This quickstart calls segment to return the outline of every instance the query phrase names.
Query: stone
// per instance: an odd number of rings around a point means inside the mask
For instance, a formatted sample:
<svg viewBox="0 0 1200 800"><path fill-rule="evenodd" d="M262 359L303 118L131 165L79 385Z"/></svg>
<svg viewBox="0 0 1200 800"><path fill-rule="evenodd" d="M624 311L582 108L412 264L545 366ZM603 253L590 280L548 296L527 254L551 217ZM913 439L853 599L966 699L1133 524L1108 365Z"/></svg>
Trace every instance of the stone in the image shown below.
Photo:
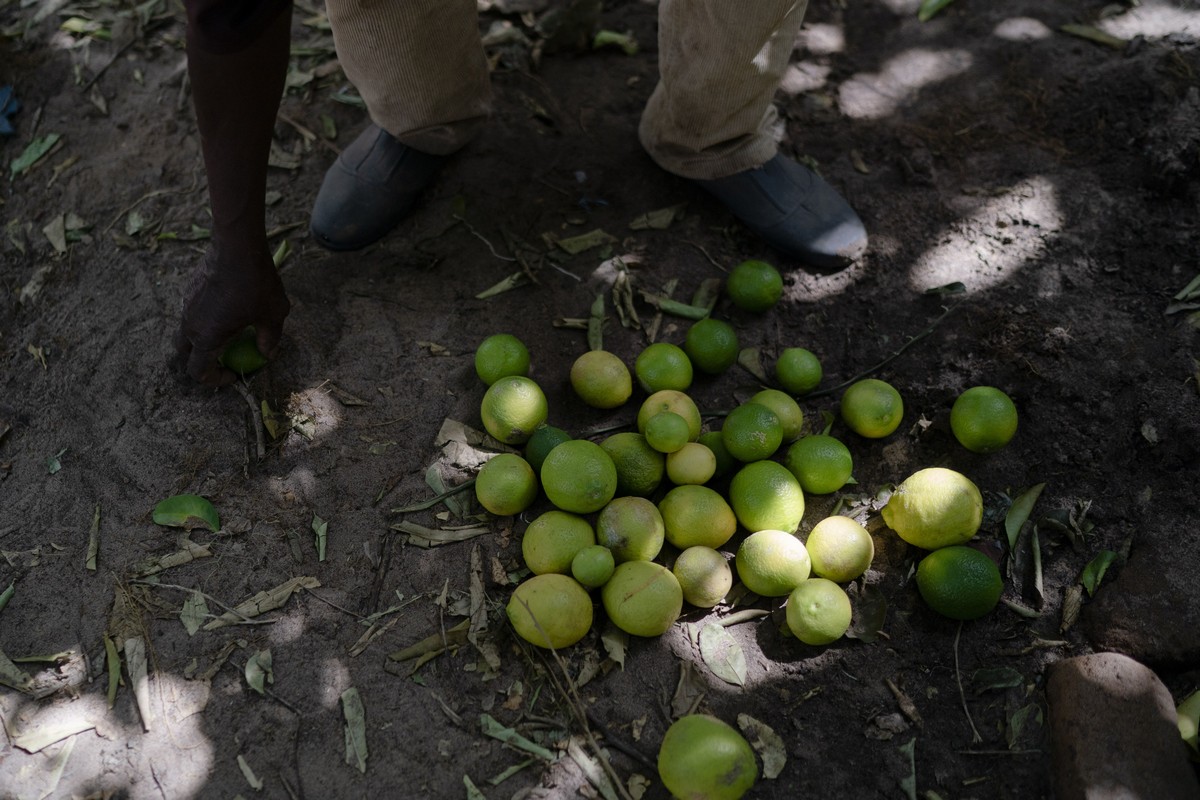
<svg viewBox="0 0 1200 800"><path fill-rule="evenodd" d="M1176 725L1175 705L1169 692L1151 669L1119 653L1099 653L1060 661L1048 670L1047 696L1049 707L1052 760L1052 780L1057 800L1133 800L1139 798L1168 798L1184 800L1200 799L1200 787Z"/></svg>

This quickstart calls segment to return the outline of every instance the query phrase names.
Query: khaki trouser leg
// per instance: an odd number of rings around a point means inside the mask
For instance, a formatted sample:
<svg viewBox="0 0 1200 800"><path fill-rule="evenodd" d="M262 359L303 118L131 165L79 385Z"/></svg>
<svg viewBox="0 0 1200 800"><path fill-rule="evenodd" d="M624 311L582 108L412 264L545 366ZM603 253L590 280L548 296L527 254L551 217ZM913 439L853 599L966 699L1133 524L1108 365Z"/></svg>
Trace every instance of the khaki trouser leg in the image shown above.
<svg viewBox="0 0 1200 800"><path fill-rule="evenodd" d="M642 143L653 159L667 171L687 178L707 180L723 177L759 166L772 158L778 150L769 130L778 116L771 101L786 68L806 10L807 0L661 0L659 22L660 80L647 105L638 131Z"/></svg>
<svg viewBox="0 0 1200 800"><path fill-rule="evenodd" d="M326 5L340 64L365 101L372 120L403 143L422 152L443 155L458 150L474 137L491 111L491 92L487 63L479 35L477 0L327 0Z"/></svg>

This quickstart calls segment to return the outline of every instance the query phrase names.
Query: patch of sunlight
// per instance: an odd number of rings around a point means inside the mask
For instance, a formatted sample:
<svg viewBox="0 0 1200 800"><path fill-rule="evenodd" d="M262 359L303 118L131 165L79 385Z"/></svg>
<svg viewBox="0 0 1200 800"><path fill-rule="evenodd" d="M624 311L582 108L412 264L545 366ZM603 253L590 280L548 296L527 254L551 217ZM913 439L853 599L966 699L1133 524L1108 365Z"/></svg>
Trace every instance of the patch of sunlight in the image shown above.
<svg viewBox="0 0 1200 800"><path fill-rule="evenodd" d="M103 690L87 690L75 698L57 697L38 701L12 695L0 700L0 707L14 744L5 755L4 770L13 798L78 797L117 794L124 796L130 789L122 775L139 775L153 780L159 793L176 799L200 797L213 767L215 748L203 729L203 712L211 696L208 682L187 680L180 676L157 671L150 680L153 715L150 730L146 732L125 688L120 691L115 709L108 709ZM129 769L113 771L113 763L127 764Z"/></svg>
<svg viewBox="0 0 1200 800"><path fill-rule="evenodd" d="M1040 257L1047 240L1057 235L1065 223L1056 188L1046 178L1035 176L1014 186L955 221L945 232L942 241L919 257L911 269L910 284L919 292L954 282L962 282L970 290L985 289L1007 281L1027 263Z"/></svg>
<svg viewBox="0 0 1200 800"><path fill-rule="evenodd" d="M992 34L998 38L1015 42L1024 42L1040 40L1049 38L1055 34L1048 26L1039 20L1028 17L1015 17L1004 20L996 26Z"/></svg>
<svg viewBox="0 0 1200 800"><path fill-rule="evenodd" d="M814 273L799 269L789 272L785 271L785 284L784 299L789 302L798 303L810 303L839 295L861 278L865 272L864 261L860 261L847 268L833 273Z"/></svg>
<svg viewBox="0 0 1200 800"><path fill-rule="evenodd" d="M268 626L269 633L268 637L272 645L289 643L298 639L305 634L305 618L302 612L295 611L278 617L274 623ZM285 608L295 608L295 606L285 606ZM313 540L310 534L309 541Z"/></svg>
<svg viewBox="0 0 1200 800"><path fill-rule="evenodd" d="M826 86L831 69L829 65L822 65L809 61L791 63L787 68L783 76L779 87L781 91L790 96L817 91Z"/></svg>
<svg viewBox="0 0 1200 800"><path fill-rule="evenodd" d="M880 4L894 13L901 16L910 16L915 17L921 5L921 0L880 0Z"/></svg>
<svg viewBox="0 0 1200 800"><path fill-rule="evenodd" d="M843 83L839 89L839 106L843 113L853 119L879 119L889 116L914 99L921 89L965 72L973 65L973 58L967 50L933 50L916 48L904 52L887 62L879 73L859 73Z"/></svg>
<svg viewBox="0 0 1200 800"><path fill-rule="evenodd" d="M846 45L844 30L841 26L819 23L804 27L797 39L797 47L812 55L826 55L843 52Z"/></svg>
<svg viewBox="0 0 1200 800"><path fill-rule="evenodd" d="M1137 36L1152 38L1162 37L1178 33L1200 35L1200 6L1192 2L1184 3L1168 0L1144 0L1140 5L1125 12L1102 21L1098 25L1102 30L1125 39L1131 39Z"/></svg>
<svg viewBox="0 0 1200 800"><path fill-rule="evenodd" d="M320 702L324 708L331 709L337 706L344 691L352 685L349 669L342 661L336 658L325 658L321 666L320 689Z"/></svg>

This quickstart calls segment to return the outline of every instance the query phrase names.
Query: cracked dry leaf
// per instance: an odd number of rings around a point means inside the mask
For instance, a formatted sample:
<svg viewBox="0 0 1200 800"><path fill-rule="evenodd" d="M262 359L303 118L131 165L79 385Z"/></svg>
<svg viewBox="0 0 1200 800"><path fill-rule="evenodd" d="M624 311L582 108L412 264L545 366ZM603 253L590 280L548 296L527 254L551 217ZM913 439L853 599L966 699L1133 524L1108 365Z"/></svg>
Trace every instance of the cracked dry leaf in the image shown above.
<svg viewBox="0 0 1200 800"><path fill-rule="evenodd" d="M180 549L174 552L160 556L153 556L142 559L135 563L131 570L131 578L145 578L159 573L168 569L186 564L200 558L212 557L212 553L209 544L194 543L184 535L178 542Z"/></svg>
<svg viewBox="0 0 1200 800"><path fill-rule="evenodd" d="M357 768L361 773L365 773L367 760L369 755L366 737L365 714L364 706L357 688L349 687L340 695L345 721L344 733L345 745L345 759L346 763Z"/></svg>
<svg viewBox="0 0 1200 800"><path fill-rule="evenodd" d="M747 675L747 664L745 655L740 645L724 626L709 622L701 628L698 638L700 652L705 664L714 675L730 684L744 687Z"/></svg>
<svg viewBox="0 0 1200 800"><path fill-rule="evenodd" d="M309 576L299 576L291 579L273 588L259 592L230 611L206 624L202 629L209 631L251 619L265 612L277 609L284 605L293 593L303 588L308 589L319 588L321 584L317 578Z"/></svg>
<svg viewBox="0 0 1200 800"><path fill-rule="evenodd" d="M548 762L553 763L557 758L553 752L531 741L513 729L505 726L487 713L482 713L479 718L482 733L517 749L522 750L543 759Z"/></svg>
<svg viewBox="0 0 1200 800"><path fill-rule="evenodd" d="M704 681L698 674L692 661L686 660L680 662L680 674L675 691L671 700L671 713L675 719L695 712L707 692Z"/></svg>
<svg viewBox="0 0 1200 800"><path fill-rule="evenodd" d="M4 652L0 649L0 685L5 685L22 692L29 692L32 684L32 677L10 660Z"/></svg>
<svg viewBox="0 0 1200 800"><path fill-rule="evenodd" d="M136 636L125 639L123 646L126 667L129 675L144 731L149 732L154 719L149 683L145 640L141 636Z"/></svg>
<svg viewBox="0 0 1200 800"><path fill-rule="evenodd" d="M763 764L763 777L767 779L776 779L787 764L786 747L782 739L771 727L747 714L741 713L737 716L738 726L760 758Z"/></svg>
<svg viewBox="0 0 1200 800"><path fill-rule="evenodd" d="M180 615L180 620L187 631L189 636L193 636L200 628L205 620L209 617L209 610L204 595L197 590L193 590L188 596L183 605Z"/></svg>
<svg viewBox="0 0 1200 800"><path fill-rule="evenodd" d="M633 230L645 230L649 229L660 230L667 230L673 223L684 219L687 203L680 203L671 206L644 213L629 223L629 228Z"/></svg>
<svg viewBox="0 0 1200 800"><path fill-rule="evenodd" d="M273 661L271 652L269 648L254 653L247 659L244 669L244 676L248 685L261 695L265 695L266 683L274 684Z"/></svg>

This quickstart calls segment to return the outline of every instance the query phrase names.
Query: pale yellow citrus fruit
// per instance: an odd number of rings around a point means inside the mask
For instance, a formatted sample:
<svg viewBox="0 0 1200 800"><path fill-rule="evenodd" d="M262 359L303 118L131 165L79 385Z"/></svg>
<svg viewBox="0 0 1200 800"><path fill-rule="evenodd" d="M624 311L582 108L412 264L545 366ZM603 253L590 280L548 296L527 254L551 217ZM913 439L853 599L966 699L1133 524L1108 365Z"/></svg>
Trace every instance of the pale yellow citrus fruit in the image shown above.
<svg viewBox="0 0 1200 800"><path fill-rule="evenodd" d="M868 531L856 521L848 517L837 515L821 520L808 535L806 545L811 561L813 574L839 583L846 583L859 577L869 568L874 556L874 542Z"/></svg>
<svg viewBox="0 0 1200 800"><path fill-rule="evenodd" d="M763 460L744 465L732 478L728 492L731 506L739 522L749 531L753 532L766 529L773 529L791 532L797 529L803 516L805 505L803 491L794 476L782 465L776 462Z"/></svg>
<svg viewBox="0 0 1200 800"><path fill-rule="evenodd" d="M1015 405L1009 396L997 388L985 386L976 386L966 390L957 398L951 409L950 423L953 434L962 446L973 452L985 454L995 452L1008 444L1015 434L1018 426L1018 417Z"/></svg>
<svg viewBox="0 0 1200 800"><path fill-rule="evenodd" d="M629 431L624 431L614 434L601 442L601 447L609 454L617 470L618 482L617 494L622 495L648 496L656 490L662 480L665 469L665 455L651 447L642 434Z"/></svg>
<svg viewBox="0 0 1200 800"><path fill-rule="evenodd" d="M760 530L746 537L738 549L735 560L738 576L747 589L763 597L785 597L802 582L808 579L811 571L811 562L803 542L793 534L778 530Z"/></svg>
<svg viewBox="0 0 1200 800"><path fill-rule="evenodd" d="M587 514L600 510L612 499L616 492L617 476L616 468L610 456L598 445L588 440L580 439L560 443L546 456L541 471L542 488L553 505L562 510L580 514Z"/></svg>
<svg viewBox="0 0 1200 800"><path fill-rule="evenodd" d="M955 620L972 620L984 616L998 604L1003 591L1003 582L997 565L986 554L969 547L957 545L937 549L922 559L917 568L916 581L919 592L926 604L936 612Z"/></svg>
<svg viewBox="0 0 1200 800"><path fill-rule="evenodd" d="M679 449L668 454L666 460L666 470L669 480L677 485L694 484L699 485L707 483L715 474L717 466L716 456L708 447L698 442L687 442Z"/></svg>
<svg viewBox="0 0 1200 800"><path fill-rule="evenodd" d="M653 560L662 549L665 536L664 522L658 508L647 498L629 496L615 498L601 510L596 522L596 542L610 550L618 563L633 560Z"/></svg>
<svg viewBox="0 0 1200 800"><path fill-rule="evenodd" d="M517 514L529 507L538 495L538 479L531 466L520 456L504 452L492 457L480 468L475 485L476 496L481 505L490 513L502 516Z"/></svg>
<svg viewBox="0 0 1200 800"><path fill-rule="evenodd" d="M721 429L724 445L732 456L742 462L751 462L769 458L778 450L783 440L783 429L779 419L773 410L759 403L748 402L734 408L726 417Z"/></svg>
<svg viewBox="0 0 1200 800"><path fill-rule="evenodd" d="M748 402L763 405L772 410L776 415L780 422L784 442L792 442L799 438L803 430L804 420L803 413L798 404L791 396L777 389L765 389L752 396Z"/></svg>
<svg viewBox="0 0 1200 800"><path fill-rule="evenodd" d="M725 544L737 531L737 520L733 511L722 495L709 487L696 485L680 485L670 490L660 501L658 507L664 522L666 538L673 546L683 549L698 545L716 548Z"/></svg>
<svg viewBox="0 0 1200 800"><path fill-rule="evenodd" d="M982 496L976 485L960 473L949 469L936 467L921 470L910 476L897 486L881 513L884 522L905 541L920 548L931 550L964 543L973 537L982 523Z"/></svg>
<svg viewBox="0 0 1200 800"><path fill-rule="evenodd" d="M902 420L904 407L901 396L893 386L881 380L868 378L856 382L846 389L840 401L841 416L851 430L867 438L883 438L894 432Z"/></svg>
<svg viewBox="0 0 1200 800"><path fill-rule="evenodd" d="M708 715L692 714L680 718L668 728L659 750L657 763L659 776L667 790L675 797L687 800L739 800L756 784L758 769L753 749L736 729L719 719Z"/></svg>
<svg viewBox="0 0 1200 800"><path fill-rule="evenodd" d="M802 642L811 645L826 645L840 639L849 628L852 618L852 605L846 593L836 582L818 577L801 582L789 595L786 610L786 619L789 630Z"/></svg>
<svg viewBox="0 0 1200 800"><path fill-rule="evenodd" d="M702 545L685 548L677 558L672 568L673 572L680 584L685 602L700 608L711 608L721 602L732 587L733 581L732 571L726 558L716 550Z"/></svg>
<svg viewBox="0 0 1200 800"><path fill-rule="evenodd" d="M765 262L756 260L747 260L739 264L730 272L726 282L726 291L735 305L742 309L756 313L762 313L773 307L782 296L783 284L782 276L773 266Z"/></svg>
<svg viewBox="0 0 1200 800"><path fill-rule="evenodd" d="M568 432L560 428L554 426L543 424L536 429L526 444L524 452L526 459L539 474L546 455L557 445L572 438Z"/></svg>
<svg viewBox="0 0 1200 800"><path fill-rule="evenodd" d="M813 434L800 439L790 446L783 461L807 494L824 495L840 490L852 477L853 460L849 449L839 440L826 434Z"/></svg>
<svg viewBox="0 0 1200 800"><path fill-rule="evenodd" d="M823 371L821 363L817 356L805 348L794 347L785 349L780 355L775 364L775 375L778 382L787 391L795 395L804 395L817 388L823 376Z"/></svg>
<svg viewBox="0 0 1200 800"><path fill-rule="evenodd" d="M521 445L528 441L536 429L546 421L548 410L546 398L538 384L529 378L521 376L508 376L500 378L490 386L484 395L481 405L481 418L486 431L501 442L511 445Z"/></svg>
<svg viewBox="0 0 1200 800"><path fill-rule="evenodd" d="M665 454L673 453L689 442L690 431L688 423L681 415L671 411L663 411L652 416L645 424L644 435L647 442L653 449Z"/></svg>
<svg viewBox="0 0 1200 800"><path fill-rule="evenodd" d="M590 523L583 517L558 510L550 510L540 515L527 526L521 541L522 555L526 566L535 574L555 573L570 574L573 557L582 549L596 543L595 534Z"/></svg>
<svg viewBox="0 0 1200 800"><path fill-rule="evenodd" d="M715 375L723 372L735 363L740 349L737 333L729 323L709 317L695 322L687 332L683 349L696 369L708 374Z"/></svg>
<svg viewBox="0 0 1200 800"><path fill-rule="evenodd" d="M590 630L593 620L593 605L586 589L570 576L553 573L528 578L515 589L506 609L508 618L519 636L534 645L545 648L565 648L579 641Z"/></svg>
<svg viewBox="0 0 1200 800"><path fill-rule="evenodd" d="M617 408L628 400L632 393L632 378L628 368L620 358L611 352L600 350L586 352L578 357L571 367L569 379L572 387L578 396L588 405L595 408L608 409Z"/></svg>
<svg viewBox="0 0 1200 800"><path fill-rule="evenodd" d="M604 585L611 577L615 569L615 560L611 551L602 545L594 544L583 548L577 553L571 563L570 573L579 583L588 588L596 588Z"/></svg>
<svg viewBox="0 0 1200 800"><path fill-rule="evenodd" d="M527 376L530 364L530 355L525 345L516 337L510 334L494 334L484 339L477 348L474 357L474 364L477 375L489 387L501 378L512 376Z"/></svg>
<svg viewBox="0 0 1200 800"><path fill-rule="evenodd" d="M690 433L689 440L694 441L699 437L701 430L701 416L698 408L695 403L688 395L681 391L667 389L655 392L647 398L639 409L637 417L637 425L639 432L644 433L646 423L656 414L663 411L671 411L683 417L688 423Z"/></svg>
<svg viewBox="0 0 1200 800"><path fill-rule="evenodd" d="M649 345L638 355L635 361L634 370L640 385L648 394L663 390L687 391L693 379L693 367L685 351L677 345L665 342L657 342Z"/></svg>
<svg viewBox="0 0 1200 800"><path fill-rule="evenodd" d="M651 561L638 560L619 563L612 576L601 590L602 604L609 618L618 628L632 635L651 637L665 633L678 618L682 610L683 599L682 590L673 573L661 565Z"/></svg>

